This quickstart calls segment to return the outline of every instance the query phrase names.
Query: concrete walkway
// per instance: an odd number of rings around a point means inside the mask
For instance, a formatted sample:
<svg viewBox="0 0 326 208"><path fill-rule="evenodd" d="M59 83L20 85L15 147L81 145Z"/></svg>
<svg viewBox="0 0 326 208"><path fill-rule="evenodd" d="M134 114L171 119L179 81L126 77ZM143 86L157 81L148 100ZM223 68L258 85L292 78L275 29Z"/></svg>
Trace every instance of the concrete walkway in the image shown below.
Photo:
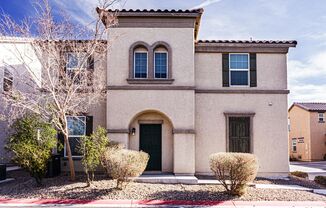
<svg viewBox="0 0 326 208"><path fill-rule="evenodd" d="M291 162L290 165L290 170L291 172L296 171L300 171L308 173L308 176L310 180L314 180L315 176L321 175L326 176L326 161L320 161L318 162Z"/></svg>
<svg viewBox="0 0 326 208"><path fill-rule="evenodd" d="M272 207L274 208L278 207L283 208L309 208L320 208L326 206L326 202L318 201L311 201L307 202L301 201L185 201L173 200L169 201L159 200L79 200L47 199L0 199L0 207L209 207L232 208L237 208L241 207L252 208Z"/></svg>

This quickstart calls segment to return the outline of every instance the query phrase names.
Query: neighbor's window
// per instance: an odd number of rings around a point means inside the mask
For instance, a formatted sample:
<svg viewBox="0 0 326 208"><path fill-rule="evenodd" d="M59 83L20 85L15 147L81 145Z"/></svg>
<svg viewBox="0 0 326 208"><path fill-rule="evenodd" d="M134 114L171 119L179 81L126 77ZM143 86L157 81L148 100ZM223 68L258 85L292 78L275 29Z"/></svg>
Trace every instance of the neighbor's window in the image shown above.
<svg viewBox="0 0 326 208"><path fill-rule="evenodd" d="M292 152L296 152L297 150L297 142L296 138L292 138Z"/></svg>
<svg viewBox="0 0 326 208"><path fill-rule="evenodd" d="M319 122L324 122L325 121L324 114L325 113L318 113L318 118Z"/></svg>
<svg viewBox="0 0 326 208"><path fill-rule="evenodd" d="M4 72L3 86L3 90L6 92L12 91L11 90L13 86L13 76L11 72L7 69L5 67Z"/></svg>
<svg viewBox="0 0 326 208"><path fill-rule="evenodd" d="M230 70L230 85L233 86L248 86L249 82L249 54L229 54L229 58L230 64L229 62Z"/></svg>
<svg viewBox="0 0 326 208"><path fill-rule="evenodd" d="M134 78L147 78L148 64L148 53L146 52L135 52L134 55Z"/></svg>
<svg viewBox="0 0 326 208"><path fill-rule="evenodd" d="M83 52L77 53L69 52L67 53L66 54L66 67L67 71L70 71L82 69L86 69L87 67L87 57L86 53L81 53Z"/></svg>
<svg viewBox="0 0 326 208"><path fill-rule="evenodd" d="M168 68L168 53L166 52L161 51L159 52L155 52L154 55L155 74L155 78L167 78Z"/></svg>
<svg viewBox="0 0 326 208"><path fill-rule="evenodd" d="M77 157L81 156L81 153L79 151L80 143L80 139L84 136L86 135L86 116L69 116L67 117L68 129L68 134L70 147L72 155L73 156ZM65 147L65 152L64 150L65 156L67 156L66 151L66 145Z"/></svg>

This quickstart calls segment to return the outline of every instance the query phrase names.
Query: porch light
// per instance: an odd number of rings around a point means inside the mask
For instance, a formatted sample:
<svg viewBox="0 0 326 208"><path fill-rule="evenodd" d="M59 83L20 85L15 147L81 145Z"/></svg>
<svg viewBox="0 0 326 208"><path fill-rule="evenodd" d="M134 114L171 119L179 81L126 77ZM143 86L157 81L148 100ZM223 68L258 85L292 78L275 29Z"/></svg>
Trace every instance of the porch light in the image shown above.
<svg viewBox="0 0 326 208"><path fill-rule="evenodd" d="M132 128L131 133L133 136L135 135L136 131L136 129L134 128Z"/></svg>

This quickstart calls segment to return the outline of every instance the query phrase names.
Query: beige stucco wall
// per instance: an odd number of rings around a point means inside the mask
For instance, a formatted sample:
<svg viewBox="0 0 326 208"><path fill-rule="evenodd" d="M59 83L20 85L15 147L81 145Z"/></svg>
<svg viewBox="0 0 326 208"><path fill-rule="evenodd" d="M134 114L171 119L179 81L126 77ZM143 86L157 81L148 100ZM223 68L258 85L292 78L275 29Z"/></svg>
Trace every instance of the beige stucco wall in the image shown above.
<svg viewBox="0 0 326 208"><path fill-rule="evenodd" d="M158 41L163 41L169 44L172 49L172 63L173 79L175 79L172 85L194 86L194 29L192 28L111 28L109 34L109 43L110 51L108 55L108 85L126 85L129 72L129 49L132 44L139 41L143 41L151 45Z"/></svg>
<svg viewBox="0 0 326 208"><path fill-rule="evenodd" d="M209 168L208 158L210 154L218 152L225 152L227 139L226 130L226 119L223 112L242 113L254 112L252 132L253 152L258 158L259 162L259 171L261 175L266 174L285 174L289 171L288 152L288 144L287 140L288 136L287 127L287 95L242 94L196 94L196 172L199 174L207 174L211 172Z"/></svg>
<svg viewBox="0 0 326 208"><path fill-rule="evenodd" d="M307 160L307 161L311 160L311 139L310 141L311 136L310 132L311 128L310 123L310 113L307 111L297 106L293 106L288 113L290 121L289 142L289 149L290 157L299 158L299 156L301 156L301 160ZM296 138L297 140L297 151L295 152L294 153L291 149L292 145L292 138ZM298 143L298 138L300 137L304 137L304 143Z"/></svg>
<svg viewBox="0 0 326 208"><path fill-rule="evenodd" d="M172 122L165 128L163 124L163 133L162 137L163 145L163 171L169 172L173 170L177 167L177 172L181 174L189 174L194 173L194 159L190 159L195 157L194 137L192 136L189 140L185 139L190 137L186 134L174 134L172 139L171 131L173 126L174 129L195 129L195 118L194 114L195 106L195 102L194 91L190 90L113 90L108 92L107 105L107 129L128 129L132 127L137 127L135 120L142 120L138 117L144 112L152 111L153 112L159 112L162 116L164 123ZM126 133L109 133L109 138L114 141L120 142L125 144L126 148L137 150L138 143L138 139ZM145 117L151 117L155 118L153 114L149 115L144 114ZM140 131L136 129L136 135ZM163 142L167 140L167 144ZM189 158L186 160L183 158Z"/></svg>
<svg viewBox="0 0 326 208"><path fill-rule="evenodd" d="M287 58L286 54L257 53L257 87L253 88L244 88L249 90L254 89L269 89L274 90L287 89ZM196 87L200 89L231 89L229 88L222 87L222 53L195 53L195 73ZM236 89L240 89L237 86Z"/></svg>
<svg viewBox="0 0 326 208"><path fill-rule="evenodd" d="M310 112L310 124L311 134L310 132L311 138L311 160L323 160L324 156L326 153L326 123L320 123L318 119L318 112Z"/></svg>

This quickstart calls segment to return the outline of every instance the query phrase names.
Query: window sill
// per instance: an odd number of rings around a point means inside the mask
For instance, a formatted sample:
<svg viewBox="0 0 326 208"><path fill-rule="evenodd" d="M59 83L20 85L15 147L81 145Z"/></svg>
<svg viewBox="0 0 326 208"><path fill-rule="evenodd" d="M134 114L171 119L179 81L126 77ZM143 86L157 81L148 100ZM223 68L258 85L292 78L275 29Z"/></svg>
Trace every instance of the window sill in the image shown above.
<svg viewBox="0 0 326 208"><path fill-rule="evenodd" d="M172 84L174 81L174 79L136 79L132 78L130 79L131 78L127 79L127 82L130 84Z"/></svg>

